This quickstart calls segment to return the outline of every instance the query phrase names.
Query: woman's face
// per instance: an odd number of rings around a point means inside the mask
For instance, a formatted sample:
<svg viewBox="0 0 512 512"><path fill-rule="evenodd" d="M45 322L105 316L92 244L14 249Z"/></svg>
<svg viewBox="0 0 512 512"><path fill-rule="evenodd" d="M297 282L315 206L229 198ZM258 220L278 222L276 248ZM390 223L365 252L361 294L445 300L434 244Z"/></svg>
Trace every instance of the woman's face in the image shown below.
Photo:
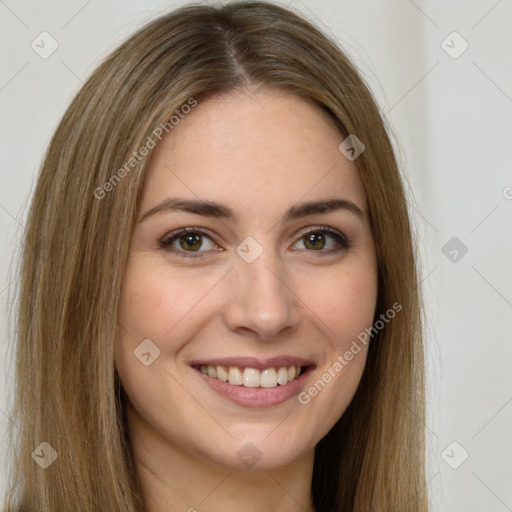
<svg viewBox="0 0 512 512"><path fill-rule="evenodd" d="M121 341L116 348L116 366L131 405L128 410L130 428L147 448L156 447L160 455L168 449L230 467L277 468L309 455L344 412L356 391L365 363L367 347L360 343L358 352L353 343L357 336L372 324L377 295L377 267L364 190L356 165L337 149L343 138L325 113L296 96L278 91L238 92L209 99L199 103L159 144L152 154L130 250L122 298Z"/></svg>

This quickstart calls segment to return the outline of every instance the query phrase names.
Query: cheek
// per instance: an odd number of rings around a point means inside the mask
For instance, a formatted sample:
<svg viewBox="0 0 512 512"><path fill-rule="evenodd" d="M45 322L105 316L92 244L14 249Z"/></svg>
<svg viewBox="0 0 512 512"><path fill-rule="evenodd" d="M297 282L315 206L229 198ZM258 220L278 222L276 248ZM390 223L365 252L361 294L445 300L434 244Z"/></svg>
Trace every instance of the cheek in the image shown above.
<svg viewBox="0 0 512 512"><path fill-rule="evenodd" d="M359 333L372 324L374 315L377 297L377 273L375 268L370 265L359 266L353 265L325 275L303 280L304 290L304 301L318 319L319 324L323 324L325 333L333 348L341 350L355 338Z"/></svg>
<svg viewBox="0 0 512 512"><path fill-rule="evenodd" d="M163 382L167 382L168 376L162 372L166 370L173 374L180 371L178 364L182 350L186 347L188 342L209 318L210 312L206 309L208 293L219 279L214 273L202 274L201 279L190 278L182 272L174 271L139 254L129 262L125 277L120 313L120 338L115 347L115 364L123 384L130 397L134 398L141 389L149 390L160 389Z"/></svg>
<svg viewBox="0 0 512 512"><path fill-rule="evenodd" d="M144 338L166 339L170 331L190 313L206 294L210 285L208 279L190 281L166 268L156 268L150 264L145 264L142 257L140 261L128 267L126 276L120 317L121 325L132 335Z"/></svg>
<svg viewBox="0 0 512 512"><path fill-rule="evenodd" d="M169 345L169 338L168 334L181 317L185 316L188 305L182 294L179 286L169 287L169 279L153 268L134 258L127 267L122 295L120 314L120 338L115 348L115 356L116 366L121 379L125 378L123 384L127 390L133 387L132 382L135 378L138 382L138 387L153 386L158 374L155 370L159 368L164 358L159 356L178 351L180 347Z"/></svg>
<svg viewBox="0 0 512 512"><path fill-rule="evenodd" d="M343 413L352 399L359 384L365 366L367 351L367 344L361 342L361 333L372 326L377 298L377 271L372 259L366 260L355 259L346 263L343 268L324 277L318 276L302 281L305 289L314 290L308 294L306 303L313 313L311 317L316 319L317 330L322 330L325 335L322 361L317 371L316 378L299 398L300 403L323 413L318 414L319 421L314 427L325 434Z"/></svg>
<svg viewBox="0 0 512 512"><path fill-rule="evenodd" d="M125 277L120 314L120 338L115 350L115 361L117 370L123 386L136 411L144 418L151 418L154 425L165 424L164 418L175 417L179 414L173 404L179 403L182 398L179 392L181 388L175 385L176 371L174 363L176 356L187 340L179 330L186 321L190 312L206 292L196 286L191 287L189 281L139 256L128 263Z"/></svg>
<svg viewBox="0 0 512 512"><path fill-rule="evenodd" d="M323 292L318 290L311 298L312 310L318 313L319 320L316 325L328 326L322 328L325 335L323 342L322 359L321 365L317 368L315 377L298 397L299 401L314 419L308 419L312 437L319 439L325 435L342 415L350 404L359 385L365 366L368 346L358 338L366 329L372 327L377 294L376 273L368 268L364 271L344 271L334 278L324 280Z"/></svg>

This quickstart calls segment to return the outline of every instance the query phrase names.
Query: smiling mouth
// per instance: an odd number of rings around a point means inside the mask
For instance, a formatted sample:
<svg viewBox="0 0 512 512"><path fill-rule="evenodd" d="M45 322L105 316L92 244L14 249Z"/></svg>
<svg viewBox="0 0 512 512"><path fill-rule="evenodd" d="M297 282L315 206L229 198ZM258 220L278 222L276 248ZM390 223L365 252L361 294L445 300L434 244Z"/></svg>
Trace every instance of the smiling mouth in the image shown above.
<svg viewBox="0 0 512 512"><path fill-rule="evenodd" d="M271 367L260 369L250 367L226 366L214 365L202 365L191 365L195 368L212 379L216 379L234 386L241 386L249 388L274 388L278 386L283 386L295 380L308 370L309 366L287 366Z"/></svg>

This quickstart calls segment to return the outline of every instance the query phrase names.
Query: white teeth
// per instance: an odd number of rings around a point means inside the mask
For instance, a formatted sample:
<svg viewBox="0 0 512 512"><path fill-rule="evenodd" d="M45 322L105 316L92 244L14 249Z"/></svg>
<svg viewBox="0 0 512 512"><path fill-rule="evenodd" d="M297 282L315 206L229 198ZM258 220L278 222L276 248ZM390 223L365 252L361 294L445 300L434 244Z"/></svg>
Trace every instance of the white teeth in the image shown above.
<svg viewBox="0 0 512 512"><path fill-rule="evenodd" d="M226 372L225 368L221 366L217 366L216 368L217 372L217 378L220 380L225 382L228 381L228 372Z"/></svg>
<svg viewBox="0 0 512 512"><path fill-rule="evenodd" d="M235 367L230 367L229 369L228 380L230 384L237 385L242 385L243 380L242 379L242 373L239 368Z"/></svg>
<svg viewBox="0 0 512 512"><path fill-rule="evenodd" d="M288 371L286 367L281 367L278 369L277 376L277 383L281 385L283 385L287 383L289 379L288 378Z"/></svg>
<svg viewBox="0 0 512 512"><path fill-rule="evenodd" d="M299 377L301 368L300 366L283 367L260 370L253 368L247 368L215 366L200 365L200 371L212 378L216 378L224 382L228 382L233 385L248 387L253 388L257 387L270 388L280 385L284 385L294 380Z"/></svg>
<svg viewBox="0 0 512 512"><path fill-rule="evenodd" d="M261 372L261 387L273 387L277 386L277 374L274 368L269 368L271 369L266 369Z"/></svg>
<svg viewBox="0 0 512 512"><path fill-rule="evenodd" d="M257 369L249 368L245 368L243 375L243 385L246 387L260 387L260 373Z"/></svg>

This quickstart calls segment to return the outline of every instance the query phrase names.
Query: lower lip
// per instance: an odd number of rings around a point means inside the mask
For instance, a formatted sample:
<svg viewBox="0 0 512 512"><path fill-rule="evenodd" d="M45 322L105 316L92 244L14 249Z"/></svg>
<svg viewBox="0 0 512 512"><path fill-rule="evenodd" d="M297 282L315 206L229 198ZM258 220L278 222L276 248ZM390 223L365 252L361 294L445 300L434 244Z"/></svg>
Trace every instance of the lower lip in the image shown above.
<svg viewBox="0 0 512 512"><path fill-rule="evenodd" d="M251 408L266 407L277 405L285 402L298 394L303 386L306 379L312 368L308 367L304 373L292 381L284 385L278 385L272 388L264 388L260 387L254 388L246 387L242 385L233 385L215 378L210 377L199 370L195 368L194 369L204 381L215 391L238 405Z"/></svg>

